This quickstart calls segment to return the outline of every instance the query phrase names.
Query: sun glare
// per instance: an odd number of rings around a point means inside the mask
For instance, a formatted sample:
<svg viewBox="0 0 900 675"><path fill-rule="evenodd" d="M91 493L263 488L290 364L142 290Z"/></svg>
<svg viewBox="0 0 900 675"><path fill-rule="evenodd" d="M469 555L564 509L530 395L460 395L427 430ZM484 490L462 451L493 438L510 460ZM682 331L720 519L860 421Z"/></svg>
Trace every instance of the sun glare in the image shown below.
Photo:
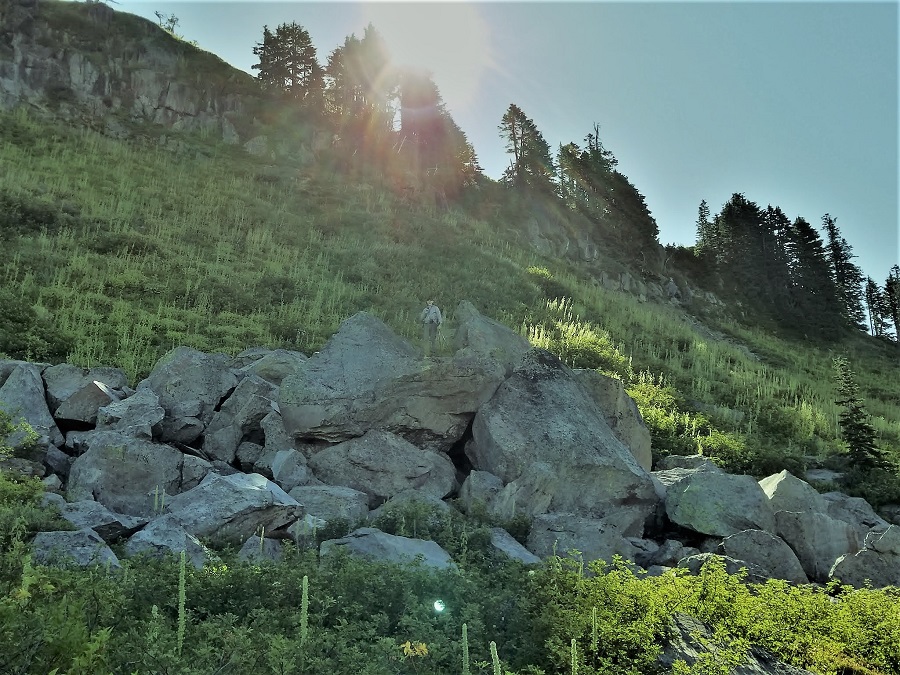
<svg viewBox="0 0 900 675"><path fill-rule="evenodd" d="M396 64L421 67L430 70L444 100L453 108L467 106L474 103L482 75L492 61L487 26L477 4L462 2L430 2L386 3L377 2L363 4L363 26L370 21L383 37Z"/></svg>

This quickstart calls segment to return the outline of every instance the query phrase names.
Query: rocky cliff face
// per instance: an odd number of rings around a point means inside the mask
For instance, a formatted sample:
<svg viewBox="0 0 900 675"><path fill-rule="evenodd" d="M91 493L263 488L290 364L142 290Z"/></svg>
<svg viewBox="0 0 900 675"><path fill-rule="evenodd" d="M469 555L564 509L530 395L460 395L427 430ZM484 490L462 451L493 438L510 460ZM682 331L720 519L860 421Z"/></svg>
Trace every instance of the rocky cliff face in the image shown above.
<svg viewBox="0 0 900 675"><path fill-rule="evenodd" d="M257 101L253 79L211 55L177 39L145 19L117 12L101 2L84 3L31 0L1 0L0 5L0 109L24 105L72 119L103 123L110 132L121 128L121 121L149 122L173 129L208 133L234 144L240 140L235 125L240 126L240 119Z"/></svg>

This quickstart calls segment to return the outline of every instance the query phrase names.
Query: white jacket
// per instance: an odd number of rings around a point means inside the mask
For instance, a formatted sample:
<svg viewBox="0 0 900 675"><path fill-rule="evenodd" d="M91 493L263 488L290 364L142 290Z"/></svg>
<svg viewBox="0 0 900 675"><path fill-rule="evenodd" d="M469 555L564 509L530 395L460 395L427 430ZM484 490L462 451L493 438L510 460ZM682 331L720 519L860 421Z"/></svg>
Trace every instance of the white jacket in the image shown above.
<svg viewBox="0 0 900 675"><path fill-rule="evenodd" d="M429 306L426 306L422 311L420 319L422 323L426 324L431 323L442 324L442 315L437 305L433 305Z"/></svg>

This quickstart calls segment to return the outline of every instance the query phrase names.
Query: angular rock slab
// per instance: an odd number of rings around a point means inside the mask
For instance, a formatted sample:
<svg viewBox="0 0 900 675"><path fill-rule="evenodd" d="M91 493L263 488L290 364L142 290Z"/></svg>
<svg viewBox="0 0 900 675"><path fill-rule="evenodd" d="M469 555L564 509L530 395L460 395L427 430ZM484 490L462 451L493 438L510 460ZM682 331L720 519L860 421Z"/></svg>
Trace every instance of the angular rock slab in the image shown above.
<svg viewBox="0 0 900 675"><path fill-rule="evenodd" d="M460 302L455 311L454 317L458 325L454 338L454 350L467 349L495 360L502 365L507 376L512 373L526 353L531 349L530 343L516 332L494 320L484 316L469 302L464 300Z"/></svg>
<svg viewBox="0 0 900 675"><path fill-rule="evenodd" d="M272 384L255 375L249 375L243 379L217 412L215 412L205 432L203 447L204 451L209 457L230 463L234 461L237 449L242 441L249 440L255 431L257 437L261 435L261 420L275 411L274 399L276 395L276 389Z"/></svg>
<svg viewBox="0 0 900 675"><path fill-rule="evenodd" d="M391 535L374 528L359 528L343 538L325 541L320 545L320 557L325 558L343 552L377 562L386 562L402 564L411 564L417 561L425 566L443 570L456 568L450 555L435 542Z"/></svg>
<svg viewBox="0 0 900 675"><path fill-rule="evenodd" d="M579 550L585 563L594 560L612 561L614 555L618 555L628 560L634 560L638 552L634 545L624 537L618 529L599 519L587 518L568 513L548 513L534 517L527 541L527 549L543 559L555 555L565 558L570 550Z"/></svg>
<svg viewBox="0 0 900 675"><path fill-rule="evenodd" d="M44 385L38 366L31 364L20 364L14 368L0 390L0 409L6 412L15 423L25 420L43 440L39 444L49 443L58 447L63 444L64 439L53 418L47 405ZM17 436L6 441L14 447L20 443L22 439Z"/></svg>
<svg viewBox="0 0 900 675"><path fill-rule="evenodd" d="M102 538L95 532L90 529L83 529L72 532L42 532L37 534L32 544L33 559L36 563L44 565L59 565L74 564L82 567L95 566L117 568L121 566L118 559Z"/></svg>
<svg viewBox="0 0 900 675"><path fill-rule="evenodd" d="M108 430L121 432L126 435L149 440L155 436L159 437L162 431L162 422L165 416L165 409L160 405L159 396L149 388L142 388L123 400L112 402L98 409L96 423L96 430Z"/></svg>
<svg viewBox="0 0 900 675"><path fill-rule="evenodd" d="M649 472L652 468L651 435L634 400L626 393L624 383L620 380L606 376L594 370L576 369L575 373L579 381L591 395L594 401L603 414L607 423L615 435L629 450L644 470Z"/></svg>
<svg viewBox="0 0 900 675"><path fill-rule="evenodd" d="M60 406L72 396L90 384L97 383L112 391L120 391L127 387L127 377L123 371L117 368L105 367L96 367L88 370L69 364L58 364L45 369L42 374L46 388L48 405L55 415Z"/></svg>
<svg viewBox="0 0 900 675"><path fill-rule="evenodd" d="M96 424L99 408L120 400L120 395L100 381L92 381L67 398L56 410L55 418L59 420L76 421L91 424Z"/></svg>
<svg viewBox="0 0 900 675"><path fill-rule="evenodd" d="M155 365L149 376L138 385L138 389L149 388L159 396L159 401L166 414L162 428L161 439L189 443L195 440L212 419L216 407L229 391L238 386L237 378L228 367L228 357L223 354L207 354L188 347L181 346L163 356Z"/></svg>
<svg viewBox="0 0 900 675"><path fill-rule="evenodd" d="M758 529L774 533L776 529L774 514L767 497L756 480L750 476L721 473L717 471L672 469L654 473L666 486L665 512L673 523L702 534L724 537L749 529Z"/></svg>
<svg viewBox="0 0 900 675"><path fill-rule="evenodd" d="M238 560L245 562L277 562L281 559L282 553L282 544L280 540L265 538L262 539L258 536L254 535L245 542L238 553Z"/></svg>
<svg viewBox="0 0 900 675"><path fill-rule="evenodd" d="M541 563L541 559L526 548L504 529L495 527L490 529L490 541L492 546L509 559L516 560L526 565L535 565Z"/></svg>
<svg viewBox="0 0 900 675"><path fill-rule="evenodd" d="M243 364L237 372L238 376L255 375L277 386L288 376L294 374L302 369L307 358L303 353L281 349L270 350L256 351L247 350L235 357L236 364Z"/></svg>
<svg viewBox="0 0 900 675"><path fill-rule="evenodd" d="M476 470L490 472L508 484L523 478L529 472L542 473L531 467L538 464L552 467L553 485L545 482L550 500L540 508L548 511L574 513L587 518L605 517L611 510L617 510L618 518L634 536L639 536L644 522L656 506L658 499L651 479L631 453L615 436L597 406L570 369L549 352L537 349L529 352L511 377L501 385L492 399L479 409L472 424L473 437L464 450Z"/></svg>
<svg viewBox="0 0 900 675"><path fill-rule="evenodd" d="M352 524L359 522L366 517L369 511L368 504L368 494L348 487L325 485L316 485L312 486L298 486L288 492L293 497L303 506L305 513L310 514L326 521L337 519L343 519Z"/></svg>
<svg viewBox="0 0 900 675"><path fill-rule="evenodd" d="M823 494L822 496L826 504L826 511L831 517L850 524L856 532L860 542L865 541L869 532L874 529L881 531L886 530L890 524L878 515L873 508L864 498L854 497L836 491Z"/></svg>
<svg viewBox="0 0 900 675"><path fill-rule="evenodd" d="M847 554L837 559L829 574L832 579L838 579L843 583L859 588L863 587L868 583L877 588L889 586L900 586L900 527L892 525L886 531L880 532L872 531L866 538L865 547L854 555Z"/></svg>
<svg viewBox="0 0 900 675"><path fill-rule="evenodd" d="M760 568L766 577L782 579L799 584L808 583L808 579L799 560L791 548L780 538L770 533L759 530L746 530L725 538L719 546L719 551L726 556L753 564Z"/></svg>
<svg viewBox="0 0 900 675"><path fill-rule="evenodd" d="M90 529L98 535L106 542L113 542L121 538L130 536L148 522L147 518L134 517L112 512L100 503L95 501L79 501L70 503L64 503L60 505L61 516L80 529Z"/></svg>
<svg viewBox="0 0 900 675"><path fill-rule="evenodd" d="M849 524L831 517L826 514L809 511L800 512L780 511L775 514L777 526L776 532L794 551L810 581L823 583L827 581L830 572L836 560L842 556L855 554L861 548L856 530Z"/></svg>
<svg viewBox="0 0 900 675"><path fill-rule="evenodd" d="M173 497L168 503L168 514L188 532L196 536L211 536L226 540L245 540L263 528L268 532L283 528L303 516L302 506L273 482L258 474L247 474L237 473L226 476L208 474L198 486Z"/></svg>
<svg viewBox="0 0 900 675"><path fill-rule="evenodd" d="M764 583L768 577L763 569L748 561L736 559L731 557L713 553L699 553L681 559L678 564L678 568L689 570L692 575L700 575L704 565L712 559L717 559L723 562L725 570L728 574L733 575L740 573L742 569L746 569L746 581L750 583Z"/></svg>
<svg viewBox="0 0 900 675"><path fill-rule="evenodd" d="M154 494L175 493L180 490L182 479L183 455L172 447L112 431L95 431L83 435L82 440L88 445L88 450L73 462L70 470L67 493L69 500L74 501L94 499L115 512L132 516L152 516L154 512Z"/></svg>
<svg viewBox="0 0 900 675"><path fill-rule="evenodd" d="M827 512L827 504L825 498L809 484L786 471L769 476L759 481L760 486L770 501L773 512L782 511L800 512L804 511Z"/></svg>
<svg viewBox="0 0 900 675"><path fill-rule="evenodd" d="M214 559L214 555L193 535L186 531L176 519L169 515L164 515L152 521L144 528L132 536L125 545L126 555L131 556L143 555L151 558L162 559L171 556L179 556L181 552L185 553L186 561L201 570L208 561Z"/></svg>
<svg viewBox="0 0 900 675"><path fill-rule="evenodd" d="M369 506L374 508L391 497L405 490L413 489L440 499L452 492L456 486L455 468L446 455L418 448L400 437L384 431L370 431L360 438L337 444L312 456L308 462L317 478L327 484L352 488L368 495Z"/></svg>
<svg viewBox="0 0 900 675"><path fill-rule="evenodd" d="M361 436L371 429L390 431L423 448L446 451L462 436L477 408L492 395L504 377L504 366L489 358L464 350L449 359L421 360L416 349L375 317L363 312L346 319L321 351L308 359L301 370L283 379L279 395L279 405L286 431L294 438L338 442Z"/></svg>

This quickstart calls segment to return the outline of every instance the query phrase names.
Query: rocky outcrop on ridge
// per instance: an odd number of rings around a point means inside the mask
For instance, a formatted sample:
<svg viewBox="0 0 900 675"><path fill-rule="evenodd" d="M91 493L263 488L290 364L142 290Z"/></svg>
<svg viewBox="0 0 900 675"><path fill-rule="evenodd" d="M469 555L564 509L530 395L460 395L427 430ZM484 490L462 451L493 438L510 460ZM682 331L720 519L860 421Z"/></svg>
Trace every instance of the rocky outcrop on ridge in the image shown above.
<svg viewBox="0 0 900 675"><path fill-rule="evenodd" d="M19 470L45 477L48 488L64 494L46 496L79 531L41 536L39 560L53 562L69 555L81 564L116 564L102 546L123 540L126 555L164 555L185 551L193 565L201 566L214 555L198 540L256 542L244 554L276 557L280 539L292 538L307 545L332 520L357 528L345 539L322 543L324 553L341 550L393 561L421 556L440 568L453 562L431 543L390 536L371 527L374 516L414 500L425 508L494 514L498 519L526 519L531 525L524 548L500 529L490 535L496 550L527 563L577 548L585 560L620 555L656 572L678 566L696 571L710 556L723 556L730 569L748 568L752 579L781 578L797 584L837 578L852 584L895 585L900 553L896 531L861 500L837 493L822 495L786 472L760 480L727 474L703 457L667 457L654 472L647 472L647 430L619 382L588 372L573 372L550 353L527 346L519 335L482 315L466 302L453 356L424 359L418 349L371 315L361 313L347 319L322 351L309 357L285 350L250 349L233 358L180 347L160 359L148 377L131 390L120 370L0 361L0 409L35 426L39 440L26 451L22 434L6 440L20 447Z"/></svg>

